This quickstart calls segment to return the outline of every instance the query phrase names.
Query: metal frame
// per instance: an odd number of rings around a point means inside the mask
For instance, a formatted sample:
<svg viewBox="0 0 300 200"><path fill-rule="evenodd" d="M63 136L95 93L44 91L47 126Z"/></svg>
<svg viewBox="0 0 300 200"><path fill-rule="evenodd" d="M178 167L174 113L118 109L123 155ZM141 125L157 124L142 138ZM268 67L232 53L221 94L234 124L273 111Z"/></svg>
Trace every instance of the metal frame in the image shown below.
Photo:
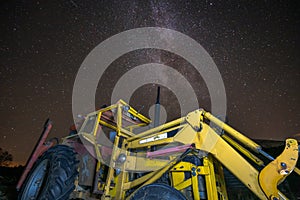
<svg viewBox="0 0 300 200"><path fill-rule="evenodd" d="M285 198L283 194L277 190L277 184L287 176L278 175L277 168L268 167L264 168L264 174L259 180L259 171L252 165L264 166L264 162L248 150L250 150L257 154L262 152L261 147L251 140L209 113L203 110L197 110L190 113L186 116L140 133L135 133L136 128L148 125L151 121L120 99L117 103L89 114L77 136L81 137L93 145L96 153L97 161L97 171L101 167L103 159L100 150L101 146L97 141L98 130L103 126L108 127L116 131L107 178L104 186L97 184L99 190L103 190L102 199L130 199L131 195L140 188L157 180L165 173L169 173L173 187L179 190L192 186L194 199L200 199L198 192L198 181L197 176L205 176L206 188L208 199L228 199L226 189L222 168L224 166L228 169L258 197L261 199L267 199L271 196ZM176 149L160 150L161 158L147 156L147 149L153 146L157 146L168 145L173 146L178 144L184 146L189 145L193 147L187 149L184 154L180 148ZM202 155L203 159L203 166L196 166L191 163L182 161L183 157L189 154L195 154L195 152ZM295 167L296 162L287 162L291 157L297 161L298 155L289 151L285 151L285 155L279 158L280 162L284 162L289 165L288 175ZM139 178L129 181L129 173L149 172ZM276 174L277 179L268 184L263 177L269 174ZM218 134L217 131L210 127L207 121L224 130L226 134ZM86 132L86 127L91 120L94 120L94 125L92 131ZM105 112L113 112L114 120L110 121L105 117ZM182 175L188 171L194 174L190 179L185 180ZM118 157L122 154L127 159L122 163L118 162ZM126 191L132 189L136 189L130 196L126 196ZM166 136L169 132L178 130L172 137ZM297 141L291 139L293 146L297 145ZM116 175L116 169L120 170L120 174ZM253 163L248 162L245 157L249 158ZM71 136L64 139L70 139L76 136ZM242 147L240 143L249 149ZM273 187L271 192L269 187ZM277 158L274 162L278 162ZM217 187L216 181L219 183Z"/></svg>

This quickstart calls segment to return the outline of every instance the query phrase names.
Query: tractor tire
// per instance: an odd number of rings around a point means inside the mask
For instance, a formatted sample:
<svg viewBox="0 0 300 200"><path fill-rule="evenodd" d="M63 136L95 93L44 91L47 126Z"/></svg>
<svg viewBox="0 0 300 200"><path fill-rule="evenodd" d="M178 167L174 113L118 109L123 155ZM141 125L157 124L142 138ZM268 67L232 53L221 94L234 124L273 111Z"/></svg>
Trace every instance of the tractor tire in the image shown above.
<svg viewBox="0 0 300 200"><path fill-rule="evenodd" d="M171 200L169 199L176 200L186 200L185 196L179 191L175 189L168 185L164 184L156 183L152 183L154 184L151 184L144 186L136 191L134 195L129 199L132 200L158 200L156 199L165 200Z"/></svg>
<svg viewBox="0 0 300 200"><path fill-rule="evenodd" d="M77 170L78 164L76 157L76 153L71 147L64 145L56 145L48 150L37 160L23 185L18 198L20 200L67 200L75 187L74 182L78 174Z"/></svg>

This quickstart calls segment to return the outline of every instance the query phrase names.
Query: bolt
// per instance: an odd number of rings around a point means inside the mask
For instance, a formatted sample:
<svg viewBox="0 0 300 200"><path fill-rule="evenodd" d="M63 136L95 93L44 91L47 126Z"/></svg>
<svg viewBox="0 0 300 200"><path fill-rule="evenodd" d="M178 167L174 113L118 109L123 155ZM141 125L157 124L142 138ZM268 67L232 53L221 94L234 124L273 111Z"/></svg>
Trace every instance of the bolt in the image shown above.
<svg viewBox="0 0 300 200"><path fill-rule="evenodd" d="M122 154L119 155L117 159L117 162L120 164L124 163L126 160L126 155L122 153Z"/></svg>
<svg viewBox="0 0 300 200"><path fill-rule="evenodd" d="M287 167L286 163L282 162L281 161L281 165L282 169L286 169Z"/></svg>
<svg viewBox="0 0 300 200"><path fill-rule="evenodd" d="M118 169L115 169L115 175L119 175L121 173L121 169L120 168L116 168Z"/></svg>

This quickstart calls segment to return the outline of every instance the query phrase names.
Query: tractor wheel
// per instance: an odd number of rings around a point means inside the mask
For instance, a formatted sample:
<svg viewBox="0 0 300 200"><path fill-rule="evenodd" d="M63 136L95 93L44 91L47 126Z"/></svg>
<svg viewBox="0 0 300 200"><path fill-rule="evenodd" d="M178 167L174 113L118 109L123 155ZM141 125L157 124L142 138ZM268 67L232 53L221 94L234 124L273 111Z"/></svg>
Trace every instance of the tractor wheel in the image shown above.
<svg viewBox="0 0 300 200"><path fill-rule="evenodd" d="M165 200L170 200L168 199L177 200L186 200L185 196L179 191L166 184L154 183L155 184L150 184L145 186L141 188L132 196L130 200L158 200L156 199Z"/></svg>
<svg viewBox="0 0 300 200"><path fill-rule="evenodd" d="M23 185L19 195L19 200L67 200L75 187L74 183L75 179L78 174L77 170L78 162L76 159L76 154L72 148L68 146L64 145L56 145L45 152L36 162Z"/></svg>

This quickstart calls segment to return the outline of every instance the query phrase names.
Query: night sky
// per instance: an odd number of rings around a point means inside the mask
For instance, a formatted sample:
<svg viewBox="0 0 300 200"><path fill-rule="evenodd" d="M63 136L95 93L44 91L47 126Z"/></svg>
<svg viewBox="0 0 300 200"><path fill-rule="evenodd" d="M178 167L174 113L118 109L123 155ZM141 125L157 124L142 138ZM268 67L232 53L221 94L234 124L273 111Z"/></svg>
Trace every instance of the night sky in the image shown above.
<svg viewBox="0 0 300 200"><path fill-rule="evenodd" d="M67 1L21 1L2 0L0 4L1 35L0 40L0 147L12 153L15 161L25 163L41 132L44 121L50 117L55 124L50 136L62 137L68 134L69 126L73 123L72 114L72 91L76 74L82 62L92 49L109 37L126 30L141 27L162 27L172 29L186 34L202 45L214 60L223 78L227 97L227 117L230 124L248 136L255 139L282 140L300 132L300 45L299 41L300 29L300 8L299 1L235 1L224 3L224 1L141 1L132 0L124 1L71 0ZM138 65L151 62L161 63L172 67L185 76L196 92L200 107L210 110L210 99L206 85L200 75L182 58L169 52L152 49L145 49L132 52L122 56L113 62L99 82L96 98L97 106L110 103L112 89L122 74ZM156 85L141 86L132 96L130 103L138 109L144 106L141 112L147 115L150 106L155 102ZM162 86L161 102L168 114L168 121L180 117L178 103L173 93Z"/></svg>

